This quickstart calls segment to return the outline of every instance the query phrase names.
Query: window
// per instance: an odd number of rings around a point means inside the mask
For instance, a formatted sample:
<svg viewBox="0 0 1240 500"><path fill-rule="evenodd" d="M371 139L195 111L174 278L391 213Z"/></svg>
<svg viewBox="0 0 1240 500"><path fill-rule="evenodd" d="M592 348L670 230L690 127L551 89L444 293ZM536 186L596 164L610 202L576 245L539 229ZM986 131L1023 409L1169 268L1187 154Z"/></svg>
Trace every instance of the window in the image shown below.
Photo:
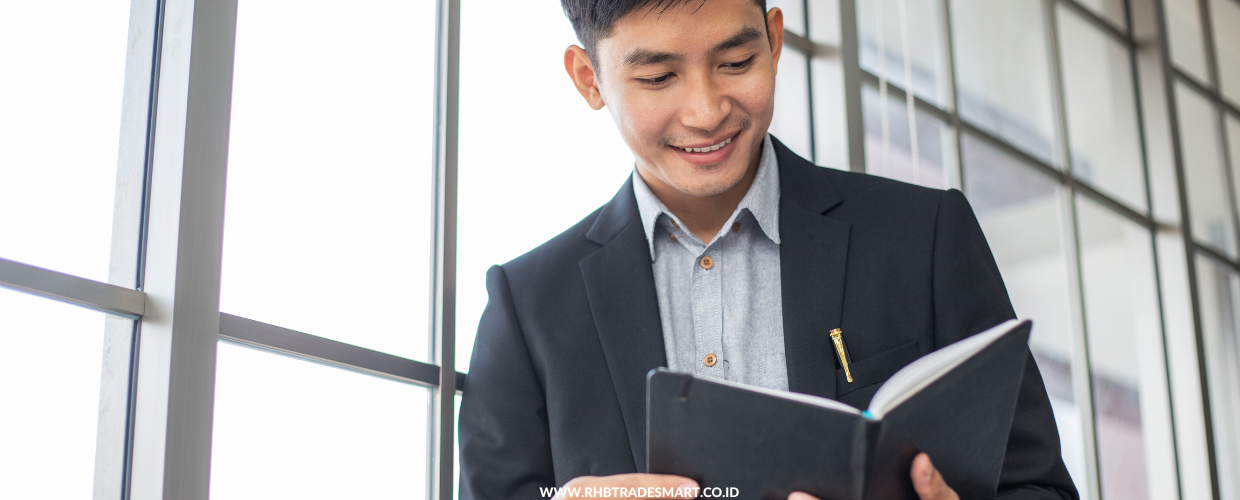
<svg viewBox="0 0 1240 500"><path fill-rule="evenodd" d="M100 281L108 281L112 221L125 66L129 2L121 0L102 1L40 2L6 2L0 10L0 65L6 69L0 88L0 193L0 215L0 240L0 256Z"/></svg>
<svg viewBox="0 0 1240 500"><path fill-rule="evenodd" d="M1076 201L1086 331L1101 489L1104 498L1167 498L1176 494L1177 487L1172 453L1168 390L1156 285L1152 234L1148 229L1078 194Z"/></svg>
<svg viewBox="0 0 1240 500"><path fill-rule="evenodd" d="M6 357L0 368L0 396L6 403L0 437L0 496L11 498L83 498L92 495L97 429L99 424L101 376L104 346L103 314L0 288L0 332L4 332Z"/></svg>
<svg viewBox="0 0 1240 500"><path fill-rule="evenodd" d="M211 472L211 497L215 499L257 499L422 498L427 490L429 391L425 388L275 354L229 343L219 345Z"/></svg>
<svg viewBox="0 0 1240 500"><path fill-rule="evenodd" d="M224 312L413 359L427 360L429 353L433 189L434 2L425 1L368 0L343 9L334 3L275 0L243 0L239 1L228 163L228 180L220 309Z"/></svg>
<svg viewBox="0 0 1240 500"><path fill-rule="evenodd" d="M1194 239L1232 258L1236 255L1235 217L1227 195L1226 173L1219 152L1219 138L1215 129L1217 117L1208 100L1179 84L1174 91L1179 114L1180 138L1183 148L1183 162L1189 201L1189 211Z"/></svg>
<svg viewBox="0 0 1240 500"><path fill-rule="evenodd" d="M9 342L0 393L11 403L0 442L0 497L158 498L169 481L217 498L385 496L446 499L456 494L454 408L468 360L486 295L486 269L515 258L565 230L610 199L633 172L633 159L606 110L589 110L564 76L561 54L576 38L557 4L469 0L366 0L362 3L274 0L206 2L187 0L108 0L64 3L8 2L0 11L0 57L8 77L0 85L0 329ZM1240 3L1234 0L769 0L785 11L785 42L772 131L795 151L821 164L965 192L986 234L1018 315L1036 320L1030 345L1051 399L1068 467L1084 498L1232 498L1240 495L1239 358L1240 234ZM1186 224L1162 213L1181 204Z"/></svg>
<svg viewBox="0 0 1240 500"><path fill-rule="evenodd" d="M1055 164L1060 146L1056 138L1050 72L1050 58L1047 49L1043 3L1036 0L1016 0L1000 2L985 0L958 0L951 3L951 24L956 72L958 108L961 116L979 127L1004 139L1040 160Z"/></svg>
<svg viewBox="0 0 1240 500"><path fill-rule="evenodd" d="M489 267L514 259L565 230L610 200L634 170L633 158L613 124L608 108L594 112L574 89L563 68L562 51L578 41L556 2L529 3L487 0L462 2L461 88L457 271L457 367L466 372L479 319L487 302L486 273ZM496 54L498 40L521 40L522 57ZM505 84L496 88L497 78Z"/></svg>
<svg viewBox="0 0 1240 500"><path fill-rule="evenodd" d="M1127 47L1091 25L1081 16L1061 5L1058 9L1058 40L1063 60L1063 75L1068 136L1071 150L1070 161L1073 174L1097 188L1107 192L1140 212L1147 208L1145 179L1142 163L1133 76Z"/></svg>

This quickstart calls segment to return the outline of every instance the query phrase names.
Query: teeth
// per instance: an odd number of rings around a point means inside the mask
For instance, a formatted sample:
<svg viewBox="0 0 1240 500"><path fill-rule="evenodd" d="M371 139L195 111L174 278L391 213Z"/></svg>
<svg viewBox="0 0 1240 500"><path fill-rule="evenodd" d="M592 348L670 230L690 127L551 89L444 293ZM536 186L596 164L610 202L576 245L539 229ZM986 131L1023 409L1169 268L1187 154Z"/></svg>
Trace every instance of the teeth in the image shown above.
<svg viewBox="0 0 1240 500"><path fill-rule="evenodd" d="M731 142L732 138L729 138L718 144L712 146L700 148L681 148L688 152L697 153L702 153L715 151L725 146Z"/></svg>

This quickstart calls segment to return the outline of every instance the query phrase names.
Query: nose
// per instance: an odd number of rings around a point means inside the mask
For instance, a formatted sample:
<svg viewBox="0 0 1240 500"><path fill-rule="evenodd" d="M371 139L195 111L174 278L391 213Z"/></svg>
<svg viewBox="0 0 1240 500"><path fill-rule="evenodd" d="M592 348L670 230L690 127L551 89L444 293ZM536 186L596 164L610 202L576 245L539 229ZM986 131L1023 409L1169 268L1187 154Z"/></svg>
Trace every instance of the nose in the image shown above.
<svg viewBox="0 0 1240 500"><path fill-rule="evenodd" d="M680 120L683 125L690 128L699 130L705 135L718 130L730 114L732 105L731 101L716 80L707 75L701 75L691 79L686 87L687 95L683 96L681 116Z"/></svg>

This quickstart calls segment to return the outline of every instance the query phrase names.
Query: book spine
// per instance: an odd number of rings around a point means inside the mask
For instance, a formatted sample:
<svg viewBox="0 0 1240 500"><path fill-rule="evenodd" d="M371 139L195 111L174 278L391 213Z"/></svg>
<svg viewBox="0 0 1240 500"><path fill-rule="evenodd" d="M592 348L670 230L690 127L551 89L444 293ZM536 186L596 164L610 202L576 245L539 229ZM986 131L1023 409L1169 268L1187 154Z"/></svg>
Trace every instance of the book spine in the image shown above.
<svg viewBox="0 0 1240 500"><path fill-rule="evenodd" d="M855 419L855 428L853 434L851 470L854 479L851 498L858 500L863 500L868 479L867 474L868 465L870 458L870 452L873 448L872 444L873 439L870 435L875 422L863 417Z"/></svg>

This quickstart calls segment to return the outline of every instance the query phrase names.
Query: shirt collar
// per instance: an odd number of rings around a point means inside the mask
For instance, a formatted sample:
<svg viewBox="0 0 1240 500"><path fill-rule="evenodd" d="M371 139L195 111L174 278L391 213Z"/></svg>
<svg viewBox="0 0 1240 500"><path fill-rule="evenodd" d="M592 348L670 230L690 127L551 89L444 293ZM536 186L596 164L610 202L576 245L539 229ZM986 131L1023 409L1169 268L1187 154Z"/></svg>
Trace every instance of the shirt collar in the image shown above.
<svg viewBox="0 0 1240 500"><path fill-rule="evenodd" d="M748 210L757 221L764 234L772 241L778 245L780 241L778 225L780 192L778 164L771 139L769 134L764 137L757 173L752 185L715 240L724 235L743 210ZM652 261L655 257L654 235L658 220L664 214L683 226L678 219L654 194L636 171L632 174L634 190L640 216L650 249Z"/></svg>

